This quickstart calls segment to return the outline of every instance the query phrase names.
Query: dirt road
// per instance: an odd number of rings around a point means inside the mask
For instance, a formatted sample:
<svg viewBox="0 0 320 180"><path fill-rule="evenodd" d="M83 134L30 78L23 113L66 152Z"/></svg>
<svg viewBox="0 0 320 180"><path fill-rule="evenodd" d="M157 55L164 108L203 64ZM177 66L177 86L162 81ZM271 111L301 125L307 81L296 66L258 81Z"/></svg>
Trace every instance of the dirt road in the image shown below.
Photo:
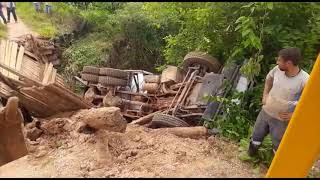
<svg viewBox="0 0 320 180"><path fill-rule="evenodd" d="M11 22L7 24L8 30L8 39L12 40L16 38L17 37L27 34L38 35L38 34L32 31L31 30L31 29L27 27L19 17L17 13L18 22L16 24L13 17L11 13L10 21ZM4 14L7 19L7 13L5 8L4 7L3 12Z"/></svg>

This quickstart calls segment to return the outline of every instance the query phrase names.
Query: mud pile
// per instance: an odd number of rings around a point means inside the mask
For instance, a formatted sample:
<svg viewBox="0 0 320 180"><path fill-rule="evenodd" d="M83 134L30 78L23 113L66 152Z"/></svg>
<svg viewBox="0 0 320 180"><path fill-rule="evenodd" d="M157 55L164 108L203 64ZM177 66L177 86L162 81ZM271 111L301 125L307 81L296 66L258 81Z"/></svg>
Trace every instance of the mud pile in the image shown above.
<svg viewBox="0 0 320 180"><path fill-rule="evenodd" d="M38 138L33 142L27 138L27 146L29 151L29 155L16 161L10 163L0 168L0 177L108 177L262 177L264 172L260 172L263 174L255 174L250 165L240 161L237 156L237 146L222 140L217 137L211 136L206 139L194 139L178 137L165 131L161 131L144 127L139 125L127 124L125 132L114 132L102 129L98 130L86 127L82 120L83 109L77 113L51 118L50 120L40 119L32 124L29 124L24 128L25 134L33 128L40 125L44 130Z"/></svg>

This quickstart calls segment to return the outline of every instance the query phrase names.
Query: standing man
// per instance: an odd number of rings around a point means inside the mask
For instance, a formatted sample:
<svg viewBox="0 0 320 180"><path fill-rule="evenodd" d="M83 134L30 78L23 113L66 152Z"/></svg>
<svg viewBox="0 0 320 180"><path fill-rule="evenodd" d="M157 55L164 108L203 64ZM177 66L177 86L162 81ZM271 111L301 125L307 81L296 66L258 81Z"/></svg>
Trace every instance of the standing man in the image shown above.
<svg viewBox="0 0 320 180"><path fill-rule="evenodd" d="M45 2L45 13L49 15L51 15L51 10L52 6L50 2Z"/></svg>
<svg viewBox="0 0 320 180"><path fill-rule="evenodd" d="M4 3L0 2L0 15L5 25L6 23L7 25L7 22L5 18L2 10L3 8L3 4Z"/></svg>
<svg viewBox="0 0 320 180"><path fill-rule="evenodd" d="M36 12L40 13L39 12L41 11L40 2L33 2L33 3L35 7Z"/></svg>
<svg viewBox="0 0 320 180"><path fill-rule="evenodd" d="M10 22L10 14L11 12L13 16L16 23L17 23L17 18L15 10L15 3L13 2L7 2L7 14L8 22Z"/></svg>
<svg viewBox="0 0 320 180"><path fill-rule="evenodd" d="M276 61L277 65L267 74L262 101L263 106L256 120L248 152L249 156L254 156L257 152L265 136L270 132L274 154L278 148L289 121L301 95L304 87L309 77L309 74L302 70L298 65L302 58L300 49L296 48L286 48L279 51Z"/></svg>

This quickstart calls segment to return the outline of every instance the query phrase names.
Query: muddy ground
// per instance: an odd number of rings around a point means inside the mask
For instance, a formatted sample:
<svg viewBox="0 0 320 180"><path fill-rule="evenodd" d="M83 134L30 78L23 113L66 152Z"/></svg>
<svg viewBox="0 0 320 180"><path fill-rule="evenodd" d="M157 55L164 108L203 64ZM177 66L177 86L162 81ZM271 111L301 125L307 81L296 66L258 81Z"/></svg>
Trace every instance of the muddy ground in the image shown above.
<svg viewBox="0 0 320 180"><path fill-rule="evenodd" d="M26 138L29 155L7 164L0 168L0 177L263 177L266 172L265 168L260 169L260 172L255 172L250 164L240 161L238 157L238 146L220 138L212 136L200 139L181 138L171 134L137 125L128 124L125 133L113 132L104 130L92 131L88 129L83 130L82 126L81 117L78 112L73 114L65 114L49 119L39 119L41 126L44 130L41 136L33 142ZM24 133L33 128L35 123L27 125L24 129Z"/></svg>

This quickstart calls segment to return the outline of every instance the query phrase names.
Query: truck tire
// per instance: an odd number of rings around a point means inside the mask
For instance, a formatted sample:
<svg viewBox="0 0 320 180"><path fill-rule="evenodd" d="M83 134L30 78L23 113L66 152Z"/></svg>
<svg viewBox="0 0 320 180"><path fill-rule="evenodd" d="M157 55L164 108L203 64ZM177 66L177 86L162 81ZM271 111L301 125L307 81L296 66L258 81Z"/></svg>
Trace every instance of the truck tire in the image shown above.
<svg viewBox="0 0 320 180"><path fill-rule="evenodd" d="M99 82L98 81L99 76L93 74L89 74L83 73L81 75L81 79L82 79L89 82L95 83Z"/></svg>
<svg viewBox="0 0 320 180"><path fill-rule="evenodd" d="M126 86L128 82L127 81L127 80L116 78L108 76L99 76L98 82L103 85L106 86Z"/></svg>
<svg viewBox="0 0 320 180"><path fill-rule="evenodd" d="M155 114L151 122L151 127L155 128L164 127L188 127L189 125L189 124L179 118L166 114L160 113L156 113L158 114Z"/></svg>
<svg viewBox="0 0 320 180"><path fill-rule="evenodd" d="M100 70L100 68L92 66L85 66L84 65L83 70L82 72L88 74L93 74L98 75Z"/></svg>
<svg viewBox="0 0 320 180"><path fill-rule="evenodd" d="M107 76L123 79L127 79L128 77L128 73L125 71L119 69L107 68L100 68L99 75Z"/></svg>
<svg viewBox="0 0 320 180"><path fill-rule="evenodd" d="M208 68L207 72L211 72L218 73L221 67L221 63L215 58L205 53L201 52L190 52L184 57L183 64L183 68L186 72L188 69L188 67L191 67L197 64L198 64L203 67L207 67Z"/></svg>

